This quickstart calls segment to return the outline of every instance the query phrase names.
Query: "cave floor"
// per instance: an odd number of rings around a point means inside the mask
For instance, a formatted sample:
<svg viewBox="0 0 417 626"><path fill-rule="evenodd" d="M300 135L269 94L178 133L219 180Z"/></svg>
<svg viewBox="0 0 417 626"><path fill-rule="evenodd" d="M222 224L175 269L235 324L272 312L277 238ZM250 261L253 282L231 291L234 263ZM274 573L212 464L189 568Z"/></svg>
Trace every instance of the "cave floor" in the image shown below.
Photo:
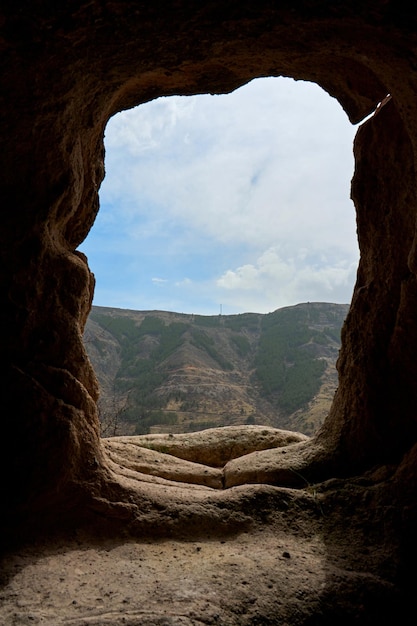
<svg viewBox="0 0 417 626"><path fill-rule="evenodd" d="M113 494L124 494L124 502L97 498L92 509L95 523L72 527L61 535L34 540L22 547L9 551L3 556L0 579L0 626L49 625L99 626L103 625L152 626L217 624L227 626L273 625L290 626L358 625L408 623L402 613L408 600L398 585L398 520L387 489L392 474L384 469L367 478L335 479L298 489L262 484L246 484L225 489L211 488L204 484L174 482L159 477L169 472L206 478L205 470L175 465L159 457L145 458L152 469L158 459L158 476L137 472L139 453L135 451L133 457L125 454L123 466L113 461ZM117 524L100 526L97 520L108 520L110 515ZM246 457L240 457L243 470L249 465ZM133 496L137 496L142 508L135 508ZM58 529L65 525L63 518L56 521ZM145 462L140 455L140 467L143 472ZM136 511L133 525L131 511Z"/></svg>
<svg viewBox="0 0 417 626"><path fill-rule="evenodd" d="M288 517L284 528L277 520L255 525L251 529L233 535L213 536L202 534L197 540L113 538L95 540L81 532L74 532L68 537L35 544L17 551L3 560L0 597L0 624L6 626L41 624L50 626L71 625L114 625L147 626L220 624L227 626L240 626L278 624L292 626L316 624L392 624L390 614L397 617L403 599L393 583L366 570L366 547L350 538L343 546L331 545L321 531L320 521L299 510L296 518ZM372 559L378 548L372 546ZM351 553L346 553L346 545L350 546Z"/></svg>
<svg viewBox="0 0 417 626"><path fill-rule="evenodd" d="M326 585L325 547L317 537L305 538L276 534L267 529L223 539L216 538L190 542L173 540L151 541L106 542L93 546L80 540L65 545L39 546L14 556L8 566L10 579L1 592L0 623L7 625L46 624L98 624L193 624L273 624L278 616L292 624L308 616L319 601L320 592Z"/></svg>

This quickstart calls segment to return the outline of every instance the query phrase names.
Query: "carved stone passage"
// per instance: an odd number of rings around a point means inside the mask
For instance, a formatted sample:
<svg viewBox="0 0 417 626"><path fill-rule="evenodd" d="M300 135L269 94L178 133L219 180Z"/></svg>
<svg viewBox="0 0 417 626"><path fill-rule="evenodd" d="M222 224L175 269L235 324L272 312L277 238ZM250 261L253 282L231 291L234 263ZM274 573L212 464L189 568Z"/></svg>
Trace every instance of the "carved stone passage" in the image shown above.
<svg viewBox="0 0 417 626"><path fill-rule="evenodd" d="M40 2L3 3L0 10L1 118L1 278L2 452L2 501L5 532L25 532L38 526L76 524L126 526L139 535L149 528L164 534L163 514L186 502L189 509L181 524L191 532L197 519L213 522L222 506L238 512L255 492L253 487L226 490L214 498L210 491L188 490L171 497L164 490L142 484L135 472L113 466L100 442L96 405L98 385L82 343L82 333L92 300L94 280L84 257L75 251L92 227L98 208L98 190L103 177L103 132L110 115L162 95L228 92L256 77L283 75L316 82L338 100L353 123L378 110L359 130L355 144L356 167L351 191L357 212L361 257L351 309L345 325L339 364L340 383L331 412L317 437L295 446L256 452L232 485L262 482L285 487L290 475L300 488L331 479L354 477L381 466L367 481L391 477L380 496L375 496L373 525L381 523L384 506L405 512L395 527L402 541L392 541L392 558L400 572L411 549L416 512L416 483L417 325L415 157L417 137L416 14L399 3L378 0L353 7L351 2L218 2L163 2L78 0L55 4ZM393 97L377 109L388 93Z"/></svg>

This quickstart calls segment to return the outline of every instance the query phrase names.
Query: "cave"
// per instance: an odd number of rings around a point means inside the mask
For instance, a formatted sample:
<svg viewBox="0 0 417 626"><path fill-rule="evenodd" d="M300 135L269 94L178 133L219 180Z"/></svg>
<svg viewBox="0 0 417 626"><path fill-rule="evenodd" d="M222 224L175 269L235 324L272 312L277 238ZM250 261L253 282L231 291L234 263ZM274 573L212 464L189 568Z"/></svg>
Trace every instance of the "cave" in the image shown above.
<svg viewBox="0 0 417 626"><path fill-rule="evenodd" d="M2 245L2 342L3 434L2 543L9 557L23 545L79 528L95 537L121 537L200 540L205 536L223 537L267 527L289 533L306 516L326 544L327 568L324 582L309 580L314 599L299 600L306 610L288 614L288 603L265 605L256 618L228 613L227 602L216 622L225 624L274 623L313 624L391 623L412 600L413 580L408 572L415 558L417 429L416 406L417 291L415 146L417 141L416 80L417 17L415 8L384 0L360 5L302 0L298 3L220 2L213 0L199 6L187 0L163 3L80 0L56 5L42 1L2 4L1 15L2 145L1 181L3 202ZM225 489L212 492L151 486L114 469L100 440L97 410L98 384L81 339L92 301L95 281L84 255L76 251L93 225L98 209L98 191L104 176L103 131L111 115L161 96L229 92L260 76L285 76L315 82L339 101L352 123L360 123L354 144L355 168L351 191L356 210L360 260L351 306L342 333L342 346L338 363L339 387L323 427L313 438L289 446L255 453L225 469ZM161 624L162 616L124 618L121 612L108 623ZM183 623L217 623L203 618Z"/></svg>

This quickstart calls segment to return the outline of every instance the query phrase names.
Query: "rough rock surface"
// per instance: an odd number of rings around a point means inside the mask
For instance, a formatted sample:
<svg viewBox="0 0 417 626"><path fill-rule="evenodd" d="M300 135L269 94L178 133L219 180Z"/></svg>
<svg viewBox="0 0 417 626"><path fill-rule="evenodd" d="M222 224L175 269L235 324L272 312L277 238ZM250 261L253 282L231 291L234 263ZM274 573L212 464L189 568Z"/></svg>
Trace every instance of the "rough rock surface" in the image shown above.
<svg viewBox="0 0 417 626"><path fill-rule="evenodd" d="M376 0L366 3L311 1L269 3L210 0L206 3L78 0L59 3L6 0L0 8L1 143L0 184L2 202L1 255L1 348L3 419L1 462L2 540L15 550L4 566L6 588L1 611L7 624L40 622L47 603L41 581L48 566L53 579L50 623L217 623L365 624L402 622L397 614L412 597L412 581L406 576L415 560L417 449L417 322L416 170L417 126L417 8L397 1ZM342 335L338 391L326 422L314 439L271 451L257 451L254 471L238 465L242 483L273 481L275 485L245 484L222 490L191 484L180 487L143 479L143 474L112 462L99 438L96 379L82 344L82 333L92 301L94 280L84 257L76 251L93 224L98 207L98 190L103 177L103 135L106 122L113 113L161 95L228 92L257 76L282 75L314 81L338 99L353 123L376 111L359 129L355 143L355 170L351 191L356 208L361 258L351 307ZM231 591L233 567L225 574L226 600L216 599L219 618L199 605L194 618L190 599L181 614L169 609L179 574L195 563L182 543L183 568L163 569L166 579L137 577L137 597L133 615L103 591L103 610L93 616L91 596L84 614L68 611L68 596L59 592L59 569L71 565L72 544L49 559L46 545L19 553L18 542L80 528L103 541L95 557L107 568L104 552L109 533L115 539L158 537L164 565L169 564L173 537L204 540L207 551L212 537L233 535L243 547L243 529L250 533L236 565L240 577L245 569L242 553L256 555L259 533L267 533L272 542L259 559L275 554L274 564L264 563L279 583L257 614L242 617L255 596L262 599L261 579L254 568L249 581L255 595ZM200 596L216 594L214 581L208 588L201 569L193 570ZM308 575L301 556L319 542L321 547ZM86 568L87 586L95 594L94 568ZM22 588L31 573L39 586L28 592ZM291 587L281 569L294 567ZM281 561L279 555L294 550L298 558ZM294 472L301 477L298 491L292 491ZM220 555L213 551L210 563L214 571ZM81 544L84 556L95 547ZM185 581L181 589L193 593ZM234 458L232 468L243 461Z"/></svg>
<svg viewBox="0 0 417 626"><path fill-rule="evenodd" d="M217 428L190 434L129 436L114 437L103 440L103 445L107 452L110 460L123 468L173 481L204 485L213 488L220 489L238 484L251 483L277 483L276 477L273 473L275 449L279 447L285 447L293 443L307 441L308 437L300 433L259 426L233 426L222 428ZM255 453L260 450L269 451L272 457L272 463L269 468L269 480L266 475L262 479L259 475L259 460ZM299 478L294 470L295 483L299 484ZM239 459L236 465L229 463L233 459ZM261 473L264 469L265 463L261 461ZM245 468L243 476L241 467Z"/></svg>
<svg viewBox="0 0 417 626"><path fill-rule="evenodd" d="M256 451L282 447L303 441L308 441L309 437L300 433L278 429L266 426L248 425L244 426L233 426L209 429L198 432L173 435L160 434L136 436L113 437L103 442L111 446L117 442L127 442L141 447L159 451L186 460L214 467L222 468L231 460Z"/></svg>

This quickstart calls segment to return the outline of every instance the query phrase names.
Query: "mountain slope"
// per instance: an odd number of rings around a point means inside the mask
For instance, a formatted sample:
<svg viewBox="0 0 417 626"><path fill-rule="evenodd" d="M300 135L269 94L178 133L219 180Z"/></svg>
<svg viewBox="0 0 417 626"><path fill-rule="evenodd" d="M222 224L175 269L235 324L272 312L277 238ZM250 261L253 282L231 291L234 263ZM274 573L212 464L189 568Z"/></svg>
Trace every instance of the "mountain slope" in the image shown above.
<svg viewBox="0 0 417 626"><path fill-rule="evenodd" d="M340 330L349 306L321 303L308 303L281 309L266 315L249 313L229 316L199 316L157 311L136 311L99 307L93 307L87 324L84 338L87 351L94 366L101 386L100 410L104 435L135 433L192 431L217 426L248 423L265 424L311 434L322 422L329 408L337 383L335 365L340 345Z"/></svg>

